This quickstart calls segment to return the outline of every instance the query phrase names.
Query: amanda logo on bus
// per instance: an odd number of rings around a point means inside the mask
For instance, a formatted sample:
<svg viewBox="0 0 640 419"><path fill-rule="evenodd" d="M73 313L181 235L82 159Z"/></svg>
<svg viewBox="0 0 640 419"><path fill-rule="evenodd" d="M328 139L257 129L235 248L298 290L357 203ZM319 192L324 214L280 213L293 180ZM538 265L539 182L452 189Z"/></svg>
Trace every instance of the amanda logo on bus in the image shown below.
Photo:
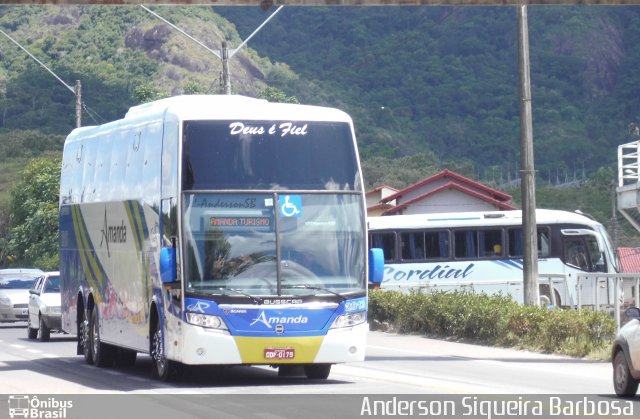
<svg viewBox="0 0 640 419"><path fill-rule="evenodd" d="M278 135L282 137L289 135L302 136L307 135L308 124L300 125L296 125L291 122L285 122L278 124L272 124L271 126L253 125L247 125L241 122L234 122L229 125L231 135L238 135L242 134L247 135L262 135L266 133L270 135Z"/></svg>
<svg viewBox="0 0 640 419"><path fill-rule="evenodd" d="M109 243L126 243L127 239L127 229L124 223L124 220L122 220L120 225L109 225L107 219L107 212L105 207L104 221L103 228L101 231L102 237L100 245L100 248L102 248L103 244L106 244L108 257L110 257Z"/></svg>

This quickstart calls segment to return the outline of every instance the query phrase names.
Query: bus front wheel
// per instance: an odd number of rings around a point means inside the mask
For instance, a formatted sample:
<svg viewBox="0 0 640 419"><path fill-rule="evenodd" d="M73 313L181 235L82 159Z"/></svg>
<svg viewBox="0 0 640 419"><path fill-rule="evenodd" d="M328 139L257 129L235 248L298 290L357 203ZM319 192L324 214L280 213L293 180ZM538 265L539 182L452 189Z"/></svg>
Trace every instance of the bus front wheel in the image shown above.
<svg viewBox="0 0 640 419"><path fill-rule="evenodd" d="M169 381L178 376L179 368L179 364L167 359L164 351L163 340L163 333L159 321L156 320L153 334L152 335L150 356L151 354L152 361L152 376L163 381Z"/></svg>

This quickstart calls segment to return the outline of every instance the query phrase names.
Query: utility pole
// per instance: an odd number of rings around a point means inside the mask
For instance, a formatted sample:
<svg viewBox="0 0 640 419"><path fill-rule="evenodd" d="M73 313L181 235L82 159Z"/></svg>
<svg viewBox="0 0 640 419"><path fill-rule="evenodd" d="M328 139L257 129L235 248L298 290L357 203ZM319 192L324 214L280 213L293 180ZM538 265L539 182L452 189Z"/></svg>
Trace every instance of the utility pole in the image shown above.
<svg viewBox="0 0 640 419"><path fill-rule="evenodd" d="M518 5L518 36L520 80L520 131L521 153L521 183L522 205L523 241L523 273L524 303L528 306L540 306L539 291L536 214L534 157L533 146L531 90L528 29L527 5ZM551 287L549 292L553 292Z"/></svg>
<svg viewBox="0 0 640 419"><path fill-rule="evenodd" d="M231 93L230 77L228 61L229 59L229 52L227 46L227 41L222 41L221 59L222 61L222 79L224 91L224 95L230 95Z"/></svg>
<svg viewBox="0 0 640 419"><path fill-rule="evenodd" d="M80 128L82 126L81 121L82 115L82 111L81 88L81 82L80 80L76 80L75 88L76 104L76 128Z"/></svg>
<svg viewBox="0 0 640 419"><path fill-rule="evenodd" d="M230 95L231 93L229 66L228 61L264 26L285 6L281 4L263 23L250 34L248 38L243 41L237 48L229 50L226 41L222 41L222 48L220 51L212 50L203 43L198 40L150 9L143 5L140 5L140 7L165 23L202 47L214 55L221 60L223 69L222 74L222 82L225 95ZM264 6L266 11L273 4L266 1Z"/></svg>

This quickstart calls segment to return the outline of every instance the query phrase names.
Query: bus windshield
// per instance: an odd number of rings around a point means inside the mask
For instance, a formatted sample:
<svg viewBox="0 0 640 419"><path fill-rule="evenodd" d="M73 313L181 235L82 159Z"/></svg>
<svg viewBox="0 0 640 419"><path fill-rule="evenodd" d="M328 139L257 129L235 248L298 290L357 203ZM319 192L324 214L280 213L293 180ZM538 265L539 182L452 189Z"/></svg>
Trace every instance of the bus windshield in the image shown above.
<svg viewBox="0 0 640 419"><path fill-rule="evenodd" d="M287 195L274 193L184 193L184 204L185 290L192 293L230 296L331 295L365 291L364 244L361 239L364 227L360 195L348 193L308 193Z"/></svg>
<svg viewBox="0 0 640 419"><path fill-rule="evenodd" d="M183 156L183 190L251 189L256 190L295 189L318 190L360 190L357 160L350 125L345 122L240 121L186 121L184 125Z"/></svg>

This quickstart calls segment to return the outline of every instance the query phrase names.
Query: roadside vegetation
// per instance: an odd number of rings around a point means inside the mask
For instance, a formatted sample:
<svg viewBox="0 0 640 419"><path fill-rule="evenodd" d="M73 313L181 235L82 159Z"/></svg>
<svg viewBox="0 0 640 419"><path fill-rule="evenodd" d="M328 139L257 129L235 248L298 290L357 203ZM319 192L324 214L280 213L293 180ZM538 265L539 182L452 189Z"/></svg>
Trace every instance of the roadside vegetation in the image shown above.
<svg viewBox="0 0 640 419"><path fill-rule="evenodd" d="M395 291L377 291L369 293L369 319L372 329L422 335L435 338L456 340L485 345L491 345L573 356L608 360L610 347L617 329L614 319L609 313L592 311L587 309L573 310L540 308L520 305L507 296L479 294L466 291L423 293L415 292L408 294Z"/></svg>

